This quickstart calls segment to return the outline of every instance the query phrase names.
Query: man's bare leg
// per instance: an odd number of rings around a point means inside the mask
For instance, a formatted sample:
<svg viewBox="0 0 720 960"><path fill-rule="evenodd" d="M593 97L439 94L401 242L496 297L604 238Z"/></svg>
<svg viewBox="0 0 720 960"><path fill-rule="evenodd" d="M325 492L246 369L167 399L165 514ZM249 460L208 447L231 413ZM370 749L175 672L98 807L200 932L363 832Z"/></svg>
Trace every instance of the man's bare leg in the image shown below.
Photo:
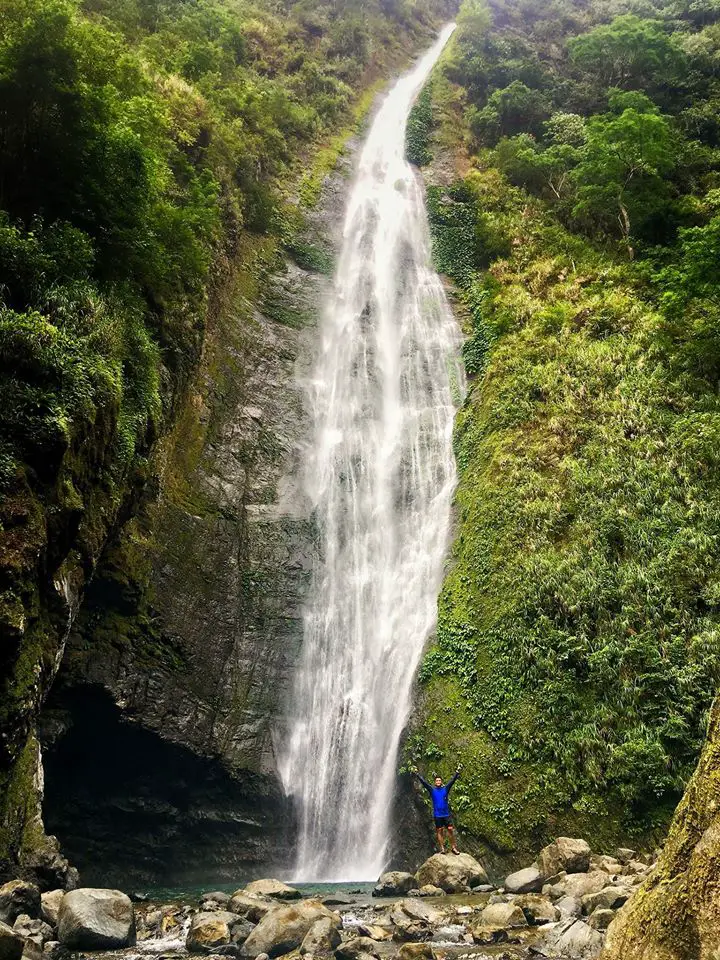
<svg viewBox="0 0 720 960"><path fill-rule="evenodd" d="M459 853L456 842L454 828L451 824L447 827L449 836L451 849L452 853Z"/></svg>
<svg viewBox="0 0 720 960"><path fill-rule="evenodd" d="M436 836L439 849L441 853L445 853L445 828L441 827L436 827Z"/></svg>

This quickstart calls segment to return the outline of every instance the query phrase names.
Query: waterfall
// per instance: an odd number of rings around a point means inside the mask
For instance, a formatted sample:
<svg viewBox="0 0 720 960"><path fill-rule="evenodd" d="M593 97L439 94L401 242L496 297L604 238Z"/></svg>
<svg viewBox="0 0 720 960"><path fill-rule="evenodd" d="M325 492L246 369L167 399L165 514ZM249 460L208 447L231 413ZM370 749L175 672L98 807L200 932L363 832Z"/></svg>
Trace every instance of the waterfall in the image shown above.
<svg viewBox="0 0 720 960"><path fill-rule="evenodd" d="M309 493L315 505L320 531L319 554L305 618L303 647L291 699L288 734L280 751L280 770L287 793L295 795L300 816L296 876L298 880L364 880L376 878L386 863L399 741L409 713L413 677L436 618L436 604L448 538L455 473L451 442L454 413L453 386L462 380L458 362L459 333L432 262L421 180L405 159L405 128L410 108L454 28L450 24L412 70L392 87L371 125L348 200L334 290L323 316L320 348L309 392L315 434L307 471Z"/></svg>

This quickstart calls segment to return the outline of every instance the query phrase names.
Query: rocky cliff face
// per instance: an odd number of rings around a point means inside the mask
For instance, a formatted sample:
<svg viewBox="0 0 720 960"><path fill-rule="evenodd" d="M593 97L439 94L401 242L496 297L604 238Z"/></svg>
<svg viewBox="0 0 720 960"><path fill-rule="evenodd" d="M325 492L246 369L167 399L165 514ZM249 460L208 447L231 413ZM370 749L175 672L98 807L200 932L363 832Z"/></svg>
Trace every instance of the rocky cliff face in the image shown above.
<svg viewBox="0 0 720 960"><path fill-rule="evenodd" d="M706 743L697 768L677 809L665 847L651 876L610 928L602 960L710 960L717 956L720 918L720 749L720 701L716 700L713 707Z"/></svg>
<svg viewBox="0 0 720 960"><path fill-rule="evenodd" d="M68 639L64 662L42 719L48 777L45 818L87 880L149 882L167 875L198 879L202 874L188 848L198 851L208 876L236 876L256 862L281 866L288 861L293 815L285 803L275 763L273 733L282 722L285 691L302 633L301 608L310 573L314 536L312 509L303 492L302 450L309 441L303 382L312 359L317 311L327 287L351 157L347 155L329 178L292 258L264 243L247 243L237 281L210 329L200 372L174 430L156 455L155 492L109 544ZM115 872L97 868L98 857Z"/></svg>

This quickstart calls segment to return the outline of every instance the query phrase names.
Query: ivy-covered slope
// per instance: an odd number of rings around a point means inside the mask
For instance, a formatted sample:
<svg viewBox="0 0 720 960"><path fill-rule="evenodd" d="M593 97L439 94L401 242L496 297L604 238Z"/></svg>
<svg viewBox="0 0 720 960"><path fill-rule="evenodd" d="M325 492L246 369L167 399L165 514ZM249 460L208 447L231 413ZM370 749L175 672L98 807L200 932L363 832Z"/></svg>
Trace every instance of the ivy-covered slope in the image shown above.
<svg viewBox="0 0 720 960"><path fill-rule="evenodd" d="M256 260L259 279L270 271L276 250L283 245L301 259L313 254L296 246L306 208L317 196L320 182L364 93L432 33L440 10L419 4L207 2L3 0L0 10L0 628L0 874L44 862L55 884L66 869L43 837L38 802L41 784L34 724L62 657L64 639L106 543L157 484L156 443L174 423L203 351L208 317L227 307L246 250L269 252Z"/></svg>
<svg viewBox="0 0 720 960"><path fill-rule="evenodd" d="M716 33L660 3L637 26L622 4L535 4L465 3L454 45L433 81L432 125L424 131L436 160L427 168L428 204L437 267L454 281L469 335L463 351L470 382L454 435L459 474L456 533L448 573L440 597L437 636L422 665L416 723L407 744L408 761L446 773L460 761L464 774L454 802L457 818L469 846L520 859L557 834L583 835L599 849L632 837L637 841L661 836L697 760L720 665L720 583L718 339L716 174L718 161L712 136L693 141L680 116L689 93L663 90L665 114L639 89L661 96L662 61L653 59L654 81L633 61L633 38L639 29L690 51ZM631 79L603 78L573 56L603 30L618 33ZM590 167L614 155L636 172L613 192L591 214L588 207ZM448 186L439 158L463 128L454 150L471 155L471 171ZM667 135L668 165L653 168L643 152L658 123ZM698 90L702 63L689 54L684 81ZM650 194L658 200L654 222L639 217ZM703 156L699 166L679 171L678 156Z"/></svg>

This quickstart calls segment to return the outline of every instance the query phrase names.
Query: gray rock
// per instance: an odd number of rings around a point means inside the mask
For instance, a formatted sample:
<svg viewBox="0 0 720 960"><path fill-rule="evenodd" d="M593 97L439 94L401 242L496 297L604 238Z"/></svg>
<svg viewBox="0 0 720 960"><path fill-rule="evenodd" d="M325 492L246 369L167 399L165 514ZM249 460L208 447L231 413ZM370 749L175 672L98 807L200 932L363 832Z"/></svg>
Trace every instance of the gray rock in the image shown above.
<svg viewBox="0 0 720 960"><path fill-rule="evenodd" d="M586 923L593 929L602 932L606 931L613 920L615 916L615 911L611 909L597 909L587 918Z"/></svg>
<svg viewBox="0 0 720 960"><path fill-rule="evenodd" d="M60 905L58 917L58 938L63 945L71 949L89 950L96 949L110 949L131 946L135 944L135 925L134 908L128 896L117 890L90 888L81 888L66 893Z"/></svg>
<svg viewBox="0 0 720 960"><path fill-rule="evenodd" d="M199 912L192 918L186 941L186 949L191 953L213 953L219 946L231 944L231 927L242 920L237 914L226 911L215 910Z"/></svg>
<svg viewBox="0 0 720 960"><path fill-rule="evenodd" d="M419 897L442 897L446 896L445 891L440 888L430 884L426 884L417 891Z"/></svg>
<svg viewBox="0 0 720 960"><path fill-rule="evenodd" d="M396 956L396 960L433 960L434 955L430 944L426 943L406 943L401 946Z"/></svg>
<svg viewBox="0 0 720 960"><path fill-rule="evenodd" d="M19 915L24 914L32 918L40 917L41 897L39 888L34 884L20 880L13 880L0 887L0 921L10 924L14 922Z"/></svg>
<svg viewBox="0 0 720 960"><path fill-rule="evenodd" d="M596 893L588 894L582 898L582 905L583 913L590 915L597 909L613 910L618 909L626 903L631 895L632 891L626 887L622 886L608 886Z"/></svg>
<svg viewBox="0 0 720 960"><path fill-rule="evenodd" d="M303 939L300 948L300 954L329 955L341 943L341 937L336 921L328 918L323 918L315 922Z"/></svg>
<svg viewBox="0 0 720 960"><path fill-rule="evenodd" d="M228 910L233 913L246 918L254 923L260 922L266 915L274 905L273 902L259 897L252 896L248 896L242 891L238 891L232 895L228 905Z"/></svg>
<svg viewBox="0 0 720 960"><path fill-rule="evenodd" d="M485 884L481 884L473 887L472 888L471 892L477 894L487 893L491 893L494 889L493 885L489 883Z"/></svg>
<svg viewBox="0 0 720 960"><path fill-rule="evenodd" d="M523 912L528 924L535 926L557 921L560 916L559 912L555 906L545 897L535 894L526 894L519 896L512 901L514 906L519 907Z"/></svg>
<svg viewBox="0 0 720 960"><path fill-rule="evenodd" d="M353 937L339 944L335 951L335 956L340 960L357 960L358 957L365 956L378 956L378 943L370 938L362 937Z"/></svg>
<svg viewBox="0 0 720 960"><path fill-rule="evenodd" d="M565 894L581 900L585 895L598 892L610 883L610 876L603 871L593 871L593 873L570 875L559 885Z"/></svg>
<svg viewBox="0 0 720 960"><path fill-rule="evenodd" d="M381 875L378 880L373 891L373 896L401 896L405 895L417 885L416 880L414 875L406 872L398 871L390 871Z"/></svg>
<svg viewBox="0 0 720 960"><path fill-rule="evenodd" d="M14 931L19 935L25 939L35 938L41 945L53 939L53 930L51 926L40 919L33 919L22 913L16 920L13 926Z"/></svg>
<svg viewBox="0 0 720 960"><path fill-rule="evenodd" d="M244 892L247 896L257 896L280 900L294 900L301 899L302 895L300 891L280 881L273 879L261 879L250 883L245 887Z"/></svg>
<svg viewBox="0 0 720 960"><path fill-rule="evenodd" d="M331 912L318 900L304 900L293 904L278 906L266 913L242 946L242 955L246 957L255 957L264 952L270 957L276 957L294 950L299 947L310 929L319 919L328 918L339 925L339 916Z"/></svg>
<svg viewBox="0 0 720 960"><path fill-rule="evenodd" d="M0 920L0 960L19 960L22 956L24 948L24 941L11 927Z"/></svg>
<svg viewBox="0 0 720 960"><path fill-rule="evenodd" d="M543 876L548 878L563 870L569 873L586 872L590 866L591 849L586 840L563 837L559 837L552 843L542 849L538 857L538 867Z"/></svg>
<svg viewBox="0 0 720 960"><path fill-rule="evenodd" d="M70 960L71 954L59 941L54 940L44 943L42 956L44 960Z"/></svg>
<svg viewBox="0 0 720 960"><path fill-rule="evenodd" d="M643 862L638 860L630 860L624 867L624 873L641 876L647 873L649 869L649 866Z"/></svg>
<svg viewBox="0 0 720 960"><path fill-rule="evenodd" d="M577 899L570 896L564 896L555 901L555 906L560 915L560 919L564 920L574 918L579 918L582 913L582 903Z"/></svg>
<svg viewBox="0 0 720 960"><path fill-rule="evenodd" d="M417 899L405 899L396 904L391 913L391 919L397 911L401 911L406 915L412 919L424 922L430 925L437 925L442 923L446 916L445 912L434 907Z"/></svg>
<svg viewBox="0 0 720 960"><path fill-rule="evenodd" d="M379 925L362 923L357 927L357 931L360 936L367 937L380 942L392 939L392 930Z"/></svg>
<svg viewBox="0 0 720 960"><path fill-rule="evenodd" d="M41 895L40 917L53 927L57 926L60 905L65 894L65 890L58 889L46 892Z"/></svg>
<svg viewBox="0 0 720 960"><path fill-rule="evenodd" d="M239 945L245 942L254 929L255 925L246 919L243 918L231 925L231 939L232 943Z"/></svg>
<svg viewBox="0 0 720 960"><path fill-rule="evenodd" d="M226 893L218 891L213 892L207 892L202 894L200 898L200 903L204 904L210 901L224 905L228 904L231 896Z"/></svg>
<svg viewBox="0 0 720 960"><path fill-rule="evenodd" d="M625 864L637 858L637 851L630 848L621 848L615 849L614 856L621 864Z"/></svg>
<svg viewBox="0 0 720 960"><path fill-rule="evenodd" d="M481 912L479 921L472 929L472 934L475 941L479 943L486 943L496 941L501 935L505 936L507 930L515 928L521 928L527 925L524 913L520 908L511 903L490 904Z"/></svg>
<svg viewBox="0 0 720 960"><path fill-rule="evenodd" d="M339 891L321 898L320 897L322 904L328 907L335 906L349 906L353 904L353 898Z"/></svg>
<svg viewBox="0 0 720 960"><path fill-rule="evenodd" d="M598 869L603 870L612 875L620 875L623 871L623 866L616 858L605 855L593 856L591 859L591 869Z"/></svg>
<svg viewBox="0 0 720 960"><path fill-rule="evenodd" d="M507 877L504 882L505 889L510 893L522 894L539 892L543 886L543 876L539 870L535 867L528 867L512 874Z"/></svg>
<svg viewBox="0 0 720 960"><path fill-rule="evenodd" d="M487 875L481 864L467 853L462 853L458 855L437 853L422 864L417 873L417 886L431 885L439 887L448 893L467 892L474 886L489 883Z"/></svg>
<svg viewBox="0 0 720 960"><path fill-rule="evenodd" d="M582 920L571 919L555 926L552 930L548 930L542 945L542 950L545 956L563 958L570 960L592 960L599 956L604 940L603 934L595 930Z"/></svg>

